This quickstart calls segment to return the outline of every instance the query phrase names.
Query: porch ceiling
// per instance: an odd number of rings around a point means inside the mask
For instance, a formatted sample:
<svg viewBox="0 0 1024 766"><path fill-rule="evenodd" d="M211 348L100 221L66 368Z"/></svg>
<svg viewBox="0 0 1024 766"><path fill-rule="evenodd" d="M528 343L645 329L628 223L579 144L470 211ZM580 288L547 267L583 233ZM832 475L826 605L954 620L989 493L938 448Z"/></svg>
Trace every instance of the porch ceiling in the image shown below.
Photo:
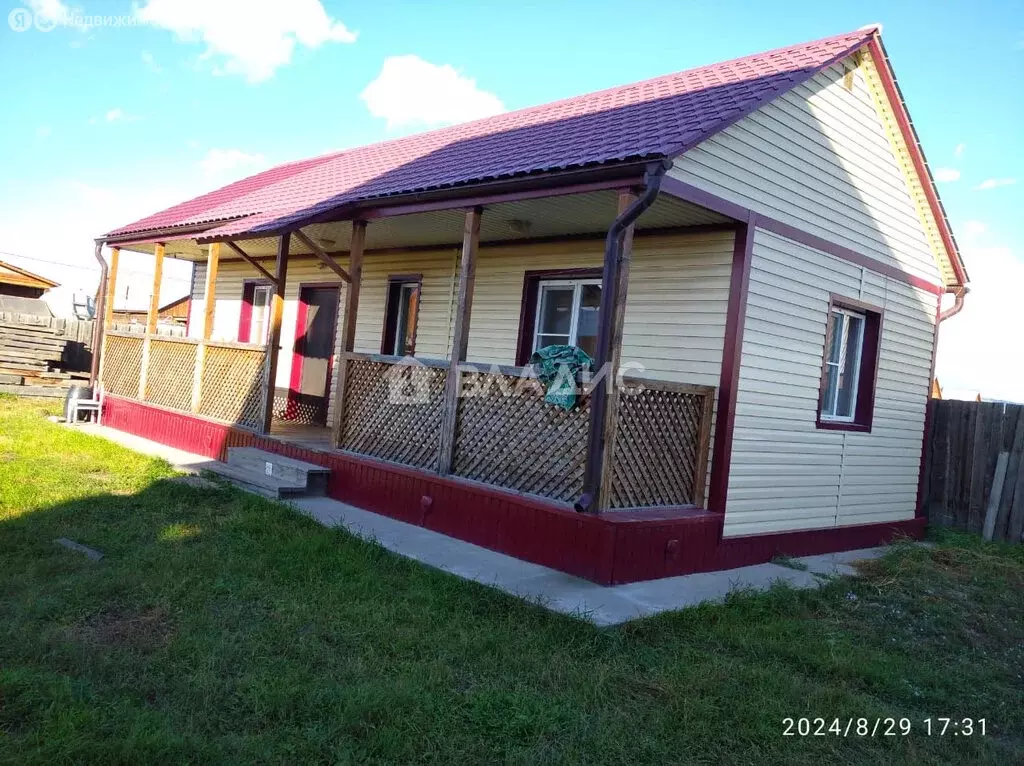
<svg viewBox="0 0 1024 766"><path fill-rule="evenodd" d="M511 242L542 237L585 235L604 235L616 214L617 193L611 190L487 205L481 220L481 243ZM366 248L370 250L419 246L457 246L461 243L464 213L461 209L446 210L374 219L367 225ZM638 220L636 229L643 230L727 223L732 219L664 194ZM329 252L347 252L350 246L351 222L343 221L306 226L303 231ZM166 242L166 255L187 260L206 260L208 246L197 244L193 238ZM272 257L276 254L277 237L241 240L237 243L252 257ZM301 242L293 237L290 252L294 255L312 254ZM130 250L153 253L153 244L129 245ZM222 261L238 259L229 249L222 248Z"/></svg>

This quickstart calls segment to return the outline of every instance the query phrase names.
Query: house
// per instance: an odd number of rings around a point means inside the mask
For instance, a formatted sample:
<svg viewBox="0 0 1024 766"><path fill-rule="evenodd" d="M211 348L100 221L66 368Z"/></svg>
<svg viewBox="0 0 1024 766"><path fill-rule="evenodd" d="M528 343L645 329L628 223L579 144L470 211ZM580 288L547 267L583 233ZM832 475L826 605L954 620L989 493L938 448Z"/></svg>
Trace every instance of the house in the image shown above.
<svg viewBox="0 0 1024 766"><path fill-rule="evenodd" d="M49 289L60 286L57 283L6 262L0 261L0 296L9 296L19 298L40 299Z"/></svg>
<svg viewBox="0 0 1024 766"><path fill-rule="evenodd" d="M158 323L178 325L187 325L190 314L191 295L187 295L158 307L157 314ZM112 312L112 322L116 324L145 324L149 311L148 307L139 309L123 309Z"/></svg>
<svg viewBox="0 0 1024 766"><path fill-rule="evenodd" d="M918 496L923 438L939 323L962 306L968 278L876 26L862 30L396 140L285 164L114 230L97 240L113 249L107 296L113 294L119 248L154 255L156 296L166 256L195 262L194 312L188 340L106 334L102 368L107 424L219 460L240 445L329 467L328 493L337 499L603 583L626 582L860 547L924 531ZM584 392L570 410L548 404L525 368L534 350L552 344L576 345L594 357L596 376L580 375Z"/></svg>

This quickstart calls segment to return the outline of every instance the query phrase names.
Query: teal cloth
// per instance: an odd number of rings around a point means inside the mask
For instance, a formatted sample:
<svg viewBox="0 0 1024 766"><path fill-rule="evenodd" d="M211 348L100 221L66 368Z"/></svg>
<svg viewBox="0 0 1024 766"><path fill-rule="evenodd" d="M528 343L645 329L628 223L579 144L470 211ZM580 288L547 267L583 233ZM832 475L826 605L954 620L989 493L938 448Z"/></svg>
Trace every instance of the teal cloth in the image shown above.
<svg viewBox="0 0 1024 766"><path fill-rule="evenodd" d="M578 347L565 345L549 345L534 352L529 361L546 392L544 401L569 411L575 406L577 398L576 389L576 377L581 371L592 369L593 361L589 355Z"/></svg>

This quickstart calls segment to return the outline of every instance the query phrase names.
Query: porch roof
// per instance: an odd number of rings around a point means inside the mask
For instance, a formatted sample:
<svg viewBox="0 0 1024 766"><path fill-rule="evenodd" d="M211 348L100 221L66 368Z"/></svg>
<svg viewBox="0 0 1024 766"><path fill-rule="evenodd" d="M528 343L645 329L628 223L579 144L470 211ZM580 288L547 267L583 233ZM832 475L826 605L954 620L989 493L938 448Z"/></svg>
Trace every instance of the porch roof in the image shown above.
<svg viewBox="0 0 1024 766"><path fill-rule="evenodd" d="M327 217L344 218L343 209L403 195L602 166L613 166L641 160L675 157L866 44L876 31L874 27L792 46L412 136L281 165L109 232L107 239L156 233L174 236L174 230L203 228L202 239L258 236Z"/></svg>

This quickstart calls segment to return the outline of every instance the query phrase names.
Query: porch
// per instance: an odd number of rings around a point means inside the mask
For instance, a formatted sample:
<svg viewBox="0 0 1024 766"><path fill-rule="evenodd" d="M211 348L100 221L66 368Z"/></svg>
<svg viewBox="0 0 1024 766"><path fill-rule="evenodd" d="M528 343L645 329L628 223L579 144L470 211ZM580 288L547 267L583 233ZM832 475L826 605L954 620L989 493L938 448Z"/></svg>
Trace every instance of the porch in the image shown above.
<svg viewBox="0 0 1024 766"><path fill-rule="evenodd" d="M496 317L490 298L505 287L518 250L498 259L497 249L530 246L569 252L602 250L601 231L639 200L636 191L621 187L545 194L535 199L424 212L417 209L367 212L355 220L312 224L279 236L206 242L200 237L132 244L133 249L152 252L158 264L154 294L159 294L160 262L167 255L195 260L203 267L203 294L188 339L107 331L100 378L109 394L191 415L318 451L336 451L523 494L566 508L594 511L706 507L716 387L721 365L720 341L712 372L688 378L685 369L658 376L659 359L641 358L642 375L624 377L623 334L633 241L715 234L724 254L714 266L727 282L717 292L727 293L731 254L739 226L725 216L665 193L641 209L639 219L622 231L619 257L611 274L599 267L528 271L524 284L535 274L595 274L600 294L600 315L609 319L587 339L597 363L594 375L580 375L577 405L567 410L544 403L544 393L518 347L513 353L488 346L490 338L540 315L524 291L518 314ZM439 287L449 295L440 309L426 306L439 294L415 293L422 337L402 348L397 333L388 349L406 354L370 352L375 338L394 333L390 307L360 299L363 276L381 258L401 253L410 270L450 239L460 217L463 238ZM295 348L281 328L287 297L309 282L309 270L296 273L298 264L313 264L340 289L331 330L333 350L317 384L322 394L315 418L296 404L296 388L282 388L281 360L308 340L306 318L296 318ZM253 281L268 285L265 343L229 340L214 331L225 305L218 295L218 271L249 267ZM491 325L471 335L475 291L477 309ZM635 301L641 320L656 309L646 295ZM639 344L648 355L655 344L679 340L650 338ZM724 334L725 299L715 320ZM654 263L645 279L665 279ZM482 251L492 266L478 270ZM663 266L676 254L668 245ZM116 279L116 250L109 291Z"/></svg>

